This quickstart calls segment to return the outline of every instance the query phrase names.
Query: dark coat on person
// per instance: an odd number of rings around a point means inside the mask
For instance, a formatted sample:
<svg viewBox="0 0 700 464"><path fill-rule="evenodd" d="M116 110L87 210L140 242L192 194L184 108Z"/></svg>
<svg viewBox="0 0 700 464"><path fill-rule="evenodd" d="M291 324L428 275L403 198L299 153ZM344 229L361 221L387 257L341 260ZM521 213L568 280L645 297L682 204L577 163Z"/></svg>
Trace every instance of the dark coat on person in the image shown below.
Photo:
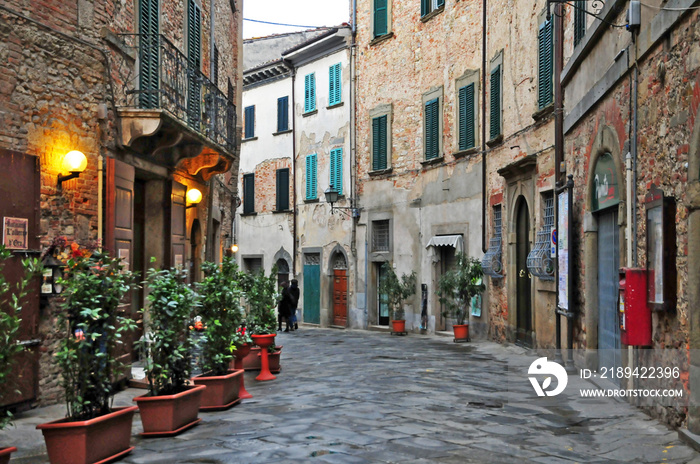
<svg viewBox="0 0 700 464"><path fill-rule="evenodd" d="M296 284L292 283L289 289L292 299L293 302L292 309L296 310L298 307L298 303L300 295L300 291L298 286Z"/></svg>
<svg viewBox="0 0 700 464"><path fill-rule="evenodd" d="M280 301L278 303L278 315L285 318L289 317L294 306L293 298L292 297L289 288L283 288Z"/></svg>

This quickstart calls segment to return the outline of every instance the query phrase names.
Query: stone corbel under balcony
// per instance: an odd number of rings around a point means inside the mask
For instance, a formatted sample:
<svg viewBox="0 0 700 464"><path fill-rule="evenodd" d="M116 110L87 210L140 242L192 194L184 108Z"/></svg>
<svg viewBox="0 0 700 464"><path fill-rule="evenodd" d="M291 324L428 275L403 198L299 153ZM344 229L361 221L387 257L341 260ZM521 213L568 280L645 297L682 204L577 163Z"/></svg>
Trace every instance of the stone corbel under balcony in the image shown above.
<svg viewBox="0 0 700 464"><path fill-rule="evenodd" d="M128 147L149 160L173 169L183 169L193 176L199 175L206 181L214 174L227 172L232 164L234 155L221 146L200 134L172 115L167 111L159 109L146 109L120 108L118 113L122 146Z"/></svg>

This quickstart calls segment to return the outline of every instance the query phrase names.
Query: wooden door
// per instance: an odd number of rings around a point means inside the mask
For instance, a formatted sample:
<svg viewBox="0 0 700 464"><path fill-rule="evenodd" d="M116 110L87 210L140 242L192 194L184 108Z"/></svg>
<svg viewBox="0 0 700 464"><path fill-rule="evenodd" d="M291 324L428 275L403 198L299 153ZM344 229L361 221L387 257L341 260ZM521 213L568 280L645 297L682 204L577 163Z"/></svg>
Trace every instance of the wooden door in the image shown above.
<svg viewBox="0 0 700 464"><path fill-rule="evenodd" d="M168 264L171 267L180 267L185 266L187 241L186 238L186 186L175 181L172 181L171 187L170 224L170 258Z"/></svg>
<svg viewBox="0 0 700 464"><path fill-rule="evenodd" d="M517 319L517 325L516 342L523 345L528 346L532 346L531 282L531 276L527 267L527 257L530 251L530 241L529 233L530 229L529 220L529 211L526 201L521 197L517 208L516 217L516 255L517 309L516 313Z"/></svg>
<svg viewBox="0 0 700 464"><path fill-rule="evenodd" d="M13 256L5 264L3 275L13 287L20 278L23 272L21 261L25 256L30 257L38 256L40 245L38 237L40 198L40 171L38 158L20 153L0 149L0 218L4 226L5 218L15 218L27 221L26 245L13 251ZM33 401L38 397L39 362L39 349L41 342L39 327L40 279L36 279L31 285L29 295L23 305L20 316L22 320L17 339L26 349L13 360L13 372L0 393L0 407Z"/></svg>
<svg viewBox="0 0 700 464"><path fill-rule="evenodd" d="M348 293L347 288L347 270L343 269L335 269L334 272L333 295L333 325L345 327L347 323L347 299Z"/></svg>
<svg viewBox="0 0 700 464"><path fill-rule="evenodd" d="M135 170L133 166L112 158L107 158L107 180L106 185L107 193L106 248L110 251L112 256L119 257L126 268L133 271L134 231L134 212ZM122 344L118 345L115 355L119 361L125 365L125 369L117 374L116 382L121 381L130 377L130 366L133 356L133 344L137 333L127 333L122 335ZM122 316L136 320L140 319L136 309L132 304L132 299L138 296L129 294L118 308Z"/></svg>

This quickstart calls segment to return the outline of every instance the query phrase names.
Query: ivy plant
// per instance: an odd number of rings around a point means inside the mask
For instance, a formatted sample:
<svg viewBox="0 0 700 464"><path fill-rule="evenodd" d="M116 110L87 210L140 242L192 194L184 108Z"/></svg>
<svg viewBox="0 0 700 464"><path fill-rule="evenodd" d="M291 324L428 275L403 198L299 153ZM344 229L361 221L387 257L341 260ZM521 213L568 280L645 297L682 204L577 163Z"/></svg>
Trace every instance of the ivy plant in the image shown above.
<svg viewBox="0 0 700 464"><path fill-rule="evenodd" d="M456 257L455 267L451 270L445 273L439 280L437 293L439 300L444 306L443 316L449 316L455 319L458 325L463 325L468 317L471 306L472 297L482 292L485 288L482 282L483 273L480 260L469 256L463 253L459 253Z"/></svg>
<svg viewBox="0 0 700 464"><path fill-rule="evenodd" d="M248 304L248 313L246 319L246 324L251 334L260 335L277 333L275 329L277 322L276 308L280 295L277 290L277 268L273 267L269 276L262 271L254 275L247 274L243 277L242 281L245 297Z"/></svg>
<svg viewBox="0 0 700 464"><path fill-rule="evenodd" d="M399 278L390 263L385 262L382 267L384 277L380 283L379 288L380 294L386 295L388 306L393 315L393 320L402 320L405 318L404 305L405 300L412 296L416 293L417 279L416 272L412 270L411 274L404 274Z"/></svg>
<svg viewBox="0 0 700 464"><path fill-rule="evenodd" d="M148 334L138 343L145 356L145 370L149 385L149 396L171 395L182 392L191 375L191 357L193 341L189 333L188 322L191 318L196 304L196 293L186 281L187 272L180 268L158 270L151 268L147 274L147 283L149 291L147 308L141 311L147 312Z"/></svg>
<svg viewBox="0 0 700 464"><path fill-rule="evenodd" d="M4 270L5 264L12 256L12 252L0 243L0 401L14 392L14 386L9 384L10 376L13 369L16 356L23 351L23 346L17 343L17 338L21 324L20 316L25 299L28 294L30 281L42 272L41 262L36 258L29 258L22 260L23 274L16 283L12 284L5 278ZM11 424L12 414L8 411L4 414L0 414L0 430Z"/></svg>
<svg viewBox="0 0 700 464"><path fill-rule="evenodd" d="M99 250L89 254L76 254L68 261L64 276L58 283L63 286L64 299L58 317L59 324L67 333L60 343L56 358L62 372L62 379L69 420L74 421L88 420L110 412L111 400L116 391L113 386L115 375L122 366L115 356L122 342L122 334L136 328L135 322L118 311L118 307L129 291L135 287L134 274L127 269L119 258L113 258Z"/></svg>
<svg viewBox="0 0 700 464"><path fill-rule="evenodd" d="M198 311L205 325L202 352L200 360L201 368L204 375L219 376L224 375L228 372L230 361L232 360L231 345L242 320L240 305L242 291L240 286L241 274L235 261L232 257L226 257L221 264L206 262L201 266L205 277L197 286L197 290L200 297Z"/></svg>

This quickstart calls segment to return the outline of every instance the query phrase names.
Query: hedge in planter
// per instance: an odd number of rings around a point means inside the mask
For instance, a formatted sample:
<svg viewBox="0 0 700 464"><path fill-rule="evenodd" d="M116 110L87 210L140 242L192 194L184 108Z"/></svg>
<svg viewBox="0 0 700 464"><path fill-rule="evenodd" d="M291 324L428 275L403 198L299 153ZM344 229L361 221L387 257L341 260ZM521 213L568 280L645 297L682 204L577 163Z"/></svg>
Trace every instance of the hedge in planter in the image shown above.
<svg viewBox="0 0 700 464"><path fill-rule="evenodd" d="M191 371L191 362L192 340L189 335L188 322L191 318L196 300L196 294L186 282L187 272L178 268L161 270L149 269L147 282L149 287L147 316L148 324L148 336L138 343L146 355L145 371L149 387L149 394L133 399L139 406L144 429L143 436L168 436L177 434L199 423L198 414L202 392L206 387L201 386L187 387Z"/></svg>
<svg viewBox="0 0 700 464"><path fill-rule="evenodd" d="M237 348L234 344L234 339L242 319L240 300L242 293L240 286L241 275L235 262L232 257L226 257L221 264L207 262L202 265L204 279L196 285L200 296L198 311L204 323L200 364L203 375L193 378L194 384L208 386L203 395L201 409L206 410L226 409L240 402L239 391L243 370L229 370L233 356L232 351Z"/></svg>
<svg viewBox="0 0 700 464"><path fill-rule="evenodd" d="M482 282L483 273L480 261L460 252L456 257L455 267L443 275L438 282L438 298L445 308L442 316L454 318L457 323L452 327L455 332L455 341L465 341L469 340L468 319L472 297L482 292L485 288Z"/></svg>
<svg viewBox="0 0 700 464"><path fill-rule="evenodd" d="M37 426L44 434L50 461L54 463L94 462L119 457L131 451L130 442L132 417L136 407L111 409L111 400L115 392L112 381L121 365L115 357L122 333L135 329L134 320L120 316L118 308L123 298L134 286L134 276L118 259L101 252L80 251L74 243L72 257L68 262L64 278L58 281L63 287L64 300L59 315L59 326L64 327L67 332L55 356L61 369L68 415L65 419ZM67 438L72 431L75 436Z"/></svg>
<svg viewBox="0 0 700 464"><path fill-rule="evenodd" d="M405 334L405 322L404 301L416 293L417 279L416 272L412 270L411 274L404 274L399 278L390 263L386 262L383 265L384 279L380 282L379 289L380 294L386 295L388 307L393 317L392 323L394 333Z"/></svg>

